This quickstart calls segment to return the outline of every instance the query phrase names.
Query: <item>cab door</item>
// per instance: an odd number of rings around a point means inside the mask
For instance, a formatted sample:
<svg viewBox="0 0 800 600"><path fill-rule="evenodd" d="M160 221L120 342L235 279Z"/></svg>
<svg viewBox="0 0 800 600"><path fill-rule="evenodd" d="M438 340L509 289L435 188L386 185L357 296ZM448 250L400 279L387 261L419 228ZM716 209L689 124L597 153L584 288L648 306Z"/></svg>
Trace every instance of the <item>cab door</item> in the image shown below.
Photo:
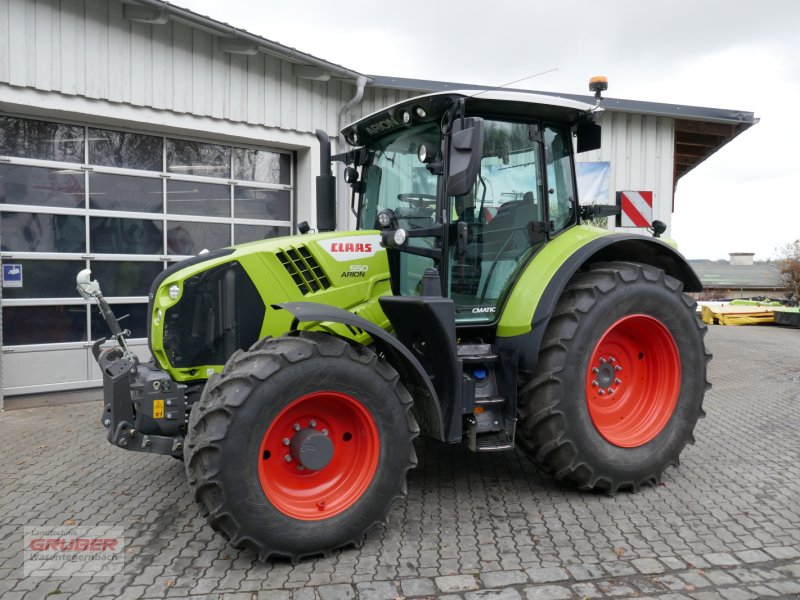
<svg viewBox="0 0 800 600"><path fill-rule="evenodd" d="M505 293L520 268L545 241L547 228L545 222L547 200L542 155L541 130L539 124L486 120L480 173L471 193L451 199L451 227L447 292L455 303L457 324L493 322Z"/></svg>

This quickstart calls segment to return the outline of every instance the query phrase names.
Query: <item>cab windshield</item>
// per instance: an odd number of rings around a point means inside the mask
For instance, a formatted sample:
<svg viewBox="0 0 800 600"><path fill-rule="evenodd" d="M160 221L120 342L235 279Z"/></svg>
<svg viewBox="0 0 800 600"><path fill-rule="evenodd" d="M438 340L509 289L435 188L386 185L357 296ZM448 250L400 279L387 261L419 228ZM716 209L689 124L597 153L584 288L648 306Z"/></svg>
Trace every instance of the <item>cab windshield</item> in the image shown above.
<svg viewBox="0 0 800 600"><path fill-rule="evenodd" d="M370 161L362 173L366 186L359 215L359 229L378 229L377 216L381 210L390 209L394 211L400 227L407 229L418 229L432 226L435 212L437 177L430 173L418 159L417 150L424 141L439 147L439 127L435 124L428 124L399 130L375 142L370 148Z"/></svg>
<svg viewBox="0 0 800 600"><path fill-rule="evenodd" d="M493 322L505 297L531 257L547 240L576 223L569 128L559 125L532 121L520 122L485 119L479 174L471 190L462 196L449 198L439 217L448 232L448 247L441 248L440 239L432 233L408 238L407 246L442 252L439 268L443 273L443 293L454 300L457 324L479 324ZM380 229L376 215L385 208L394 211L398 227L409 230L434 228L436 220L437 178L419 161L417 151L422 142L440 146L440 128L431 123L397 130L372 143L368 161L361 174L365 183L359 215L359 228ZM422 278L426 268L436 266L430 253L400 252L395 290L402 295L422 294Z"/></svg>

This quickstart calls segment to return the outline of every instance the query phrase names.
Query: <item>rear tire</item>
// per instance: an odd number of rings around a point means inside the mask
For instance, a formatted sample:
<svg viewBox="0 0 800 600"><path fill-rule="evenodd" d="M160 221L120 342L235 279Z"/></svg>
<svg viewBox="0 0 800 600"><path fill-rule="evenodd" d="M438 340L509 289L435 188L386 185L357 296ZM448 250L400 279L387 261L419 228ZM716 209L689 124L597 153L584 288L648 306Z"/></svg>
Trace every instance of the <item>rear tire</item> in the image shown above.
<svg viewBox="0 0 800 600"><path fill-rule="evenodd" d="M520 417L517 437L519 444L532 460L560 480L573 482L581 489L599 489L612 494L621 489L638 490L642 484L658 482L667 466L678 465L680 452L691 441L697 420L703 415L702 402L707 389L706 366L711 357L704 347L705 325L694 316L695 303L682 293L682 284L659 269L645 265L617 262L594 265L574 277L563 293L544 334L537 369L521 388L519 406Z"/></svg>
<svg viewBox="0 0 800 600"><path fill-rule="evenodd" d="M262 561L275 555L296 561L305 556L328 553L346 545L359 544L369 529L384 521L393 502L406 494L406 472L417 463L412 442L419 432L410 411L412 400L393 369L368 349L327 334L306 332L293 336L261 340L248 351L238 351L229 360L221 375L211 377L198 404L192 408L185 448L185 462L190 488L212 527L238 548L250 548Z"/></svg>

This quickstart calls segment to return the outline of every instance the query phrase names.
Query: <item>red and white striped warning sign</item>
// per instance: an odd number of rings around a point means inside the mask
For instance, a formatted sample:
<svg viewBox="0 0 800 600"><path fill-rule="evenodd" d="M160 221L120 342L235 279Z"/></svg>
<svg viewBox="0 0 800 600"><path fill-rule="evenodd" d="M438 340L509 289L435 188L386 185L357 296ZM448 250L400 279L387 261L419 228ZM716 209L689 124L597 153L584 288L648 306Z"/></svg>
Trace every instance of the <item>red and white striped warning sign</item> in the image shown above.
<svg viewBox="0 0 800 600"><path fill-rule="evenodd" d="M653 218L653 191L622 191L618 193L621 211L621 217L619 225L623 227L637 227L641 228L650 226Z"/></svg>

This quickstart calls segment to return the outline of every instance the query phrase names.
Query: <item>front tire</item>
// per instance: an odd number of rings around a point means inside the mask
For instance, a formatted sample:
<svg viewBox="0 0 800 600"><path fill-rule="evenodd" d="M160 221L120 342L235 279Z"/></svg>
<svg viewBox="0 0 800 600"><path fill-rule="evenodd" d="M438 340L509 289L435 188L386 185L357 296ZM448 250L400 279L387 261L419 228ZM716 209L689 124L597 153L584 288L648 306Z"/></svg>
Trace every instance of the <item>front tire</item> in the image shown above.
<svg viewBox="0 0 800 600"><path fill-rule="evenodd" d="M248 351L234 353L220 376L211 377L197 406L192 409L184 457L191 490L212 527L238 548L250 548L262 561L275 555L296 561L305 556L328 553L340 547L360 543L367 531L384 520L393 502L406 494L406 472L417 463L412 441L419 432L410 411L412 400L393 369L369 350L325 333L307 333L260 341Z"/></svg>
<svg viewBox="0 0 800 600"><path fill-rule="evenodd" d="M617 262L594 265L571 280L559 301L544 335L537 368L521 389L518 441L531 459L560 480L571 481L586 490L596 488L613 494L622 489L638 490L641 484L658 482L667 466L678 464L681 451L692 439L697 420L703 415L702 400L707 389L706 366L711 357L704 347L705 326L694 315L695 303L682 293L682 284L659 269L645 265Z"/></svg>

